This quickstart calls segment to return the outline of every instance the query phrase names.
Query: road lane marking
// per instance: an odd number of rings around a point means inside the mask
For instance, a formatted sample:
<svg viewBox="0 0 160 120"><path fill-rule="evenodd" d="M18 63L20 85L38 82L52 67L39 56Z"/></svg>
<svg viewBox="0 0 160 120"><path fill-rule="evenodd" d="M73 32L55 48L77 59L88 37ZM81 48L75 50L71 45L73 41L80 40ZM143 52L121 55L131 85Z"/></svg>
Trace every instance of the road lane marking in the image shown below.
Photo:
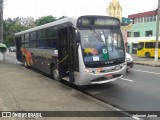
<svg viewBox="0 0 160 120"><path fill-rule="evenodd" d="M147 73L160 75L160 73L153 72L140 70L134 69L134 71L137 71Z"/></svg>
<svg viewBox="0 0 160 120"><path fill-rule="evenodd" d="M134 82L134 81L129 79L121 78L121 80L132 82Z"/></svg>

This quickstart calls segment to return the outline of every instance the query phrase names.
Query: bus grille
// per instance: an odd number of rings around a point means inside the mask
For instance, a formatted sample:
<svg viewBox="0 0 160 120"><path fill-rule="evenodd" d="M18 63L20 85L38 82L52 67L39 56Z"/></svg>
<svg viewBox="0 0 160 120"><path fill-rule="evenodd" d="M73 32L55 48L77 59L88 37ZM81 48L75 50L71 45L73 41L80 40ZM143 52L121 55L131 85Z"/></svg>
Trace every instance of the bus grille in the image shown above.
<svg viewBox="0 0 160 120"><path fill-rule="evenodd" d="M100 81L107 80L105 77L106 76L102 77L92 80L91 82L96 82ZM119 77L123 74L115 74L117 75L113 75L113 77L111 79ZM109 80L110 80L109 78L108 81Z"/></svg>

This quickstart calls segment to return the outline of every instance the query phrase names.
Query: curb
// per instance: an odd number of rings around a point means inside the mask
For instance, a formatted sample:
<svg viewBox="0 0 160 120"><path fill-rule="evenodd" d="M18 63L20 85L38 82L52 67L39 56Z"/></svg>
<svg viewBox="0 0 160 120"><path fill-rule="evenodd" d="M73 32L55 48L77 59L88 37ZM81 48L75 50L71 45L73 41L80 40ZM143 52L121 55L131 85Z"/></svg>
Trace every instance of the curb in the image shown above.
<svg viewBox="0 0 160 120"><path fill-rule="evenodd" d="M154 64L146 63L144 61L144 63L136 61L134 61L134 64L143 65L147 66L160 67L160 64L156 64L152 63Z"/></svg>

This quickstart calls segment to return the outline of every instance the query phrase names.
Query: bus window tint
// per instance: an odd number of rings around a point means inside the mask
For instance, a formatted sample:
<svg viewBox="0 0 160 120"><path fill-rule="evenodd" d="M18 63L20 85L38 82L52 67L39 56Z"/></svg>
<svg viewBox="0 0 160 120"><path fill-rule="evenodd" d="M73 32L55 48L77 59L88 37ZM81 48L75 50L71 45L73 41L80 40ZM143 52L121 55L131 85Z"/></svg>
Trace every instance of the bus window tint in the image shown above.
<svg viewBox="0 0 160 120"><path fill-rule="evenodd" d="M45 33L45 29L41 30L39 30L38 33L38 39L42 39L46 37Z"/></svg>
<svg viewBox="0 0 160 120"><path fill-rule="evenodd" d="M47 28L46 31L46 47L49 48L56 49L57 45L56 43L58 42L56 42L58 38L57 37L57 31L56 27L50 27L52 28Z"/></svg>
<svg viewBox="0 0 160 120"><path fill-rule="evenodd" d="M154 42L146 42L145 44L145 48L155 48L155 46Z"/></svg>
<svg viewBox="0 0 160 120"><path fill-rule="evenodd" d="M30 40L36 40L36 32L34 31L35 32L31 32L30 35Z"/></svg>
<svg viewBox="0 0 160 120"><path fill-rule="evenodd" d="M30 47L36 47L36 40L30 40Z"/></svg>
<svg viewBox="0 0 160 120"><path fill-rule="evenodd" d="M37 32L38 34L37 47L43 48L47 45L45 45L45 39L46 35L45 32L46 34L45 29L41 30L40 30Z"/></svg>
<svg viewBox="0 0 160 120"><path fill-rule="evenodd" d="M25 34L25 42L29 42L29 34L27 34L29 33Z"/></svg>
<svg viewBox="0 0 160 120"><path fill-rule="evenodd" d="M44 48L45 46L45 40L37 40L37 47Z"/></svg>
<svg viewBox="0 0 160 120"><path fill-rule="evenodd" d="M80 31L81 35L81 39L82 47L84 55L84 61L86 62L99 61L103 61L113 59L122 58L124 56L123 53L123 40L118 30L114 30L114 31L107 29L95 29L91 30L82 30Z"/></svg>
<svg viewBox="0 0 160 120"><path fill-rule="evenodd" d="M144 47L144 42L140 42L138 45L138 50L142 50Z"/></svg>
<svg viewBox="0 0 160 120"><path fill-rule="evenodd" d="M56 40L58 39L47 39L46 42L46 46L47 48L51 48L56 49L57 43L56 45Z"/></svg>
<svg viewBox="0 0 160 120"><path fill-rule="evenodd" d="M34 31L30 33L30 39L29 46L32 47L36 47L36 31Z"/></svg>
<svg viewBox="0 0 160 120"><path fill-rule="evenodd" d="M47 31L46 36L47 34L47 38L52 38L57 37L57 32L56 28L48 28Z"/></svg>

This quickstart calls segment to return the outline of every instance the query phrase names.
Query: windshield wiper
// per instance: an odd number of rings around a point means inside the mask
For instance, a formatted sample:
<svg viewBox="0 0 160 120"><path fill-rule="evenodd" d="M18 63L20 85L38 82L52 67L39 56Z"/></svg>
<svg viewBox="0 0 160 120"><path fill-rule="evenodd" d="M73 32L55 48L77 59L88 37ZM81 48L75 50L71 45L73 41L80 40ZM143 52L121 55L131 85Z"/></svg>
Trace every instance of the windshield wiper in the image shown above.
<svg viewBox="0 0 160 120"><path fill-rule="evenodd" d="M95 29L90 26L89 28L97 35L95 37L101 42L105 45L103 46L106 46L103 40L99 34L95 31Z"/></svg>

